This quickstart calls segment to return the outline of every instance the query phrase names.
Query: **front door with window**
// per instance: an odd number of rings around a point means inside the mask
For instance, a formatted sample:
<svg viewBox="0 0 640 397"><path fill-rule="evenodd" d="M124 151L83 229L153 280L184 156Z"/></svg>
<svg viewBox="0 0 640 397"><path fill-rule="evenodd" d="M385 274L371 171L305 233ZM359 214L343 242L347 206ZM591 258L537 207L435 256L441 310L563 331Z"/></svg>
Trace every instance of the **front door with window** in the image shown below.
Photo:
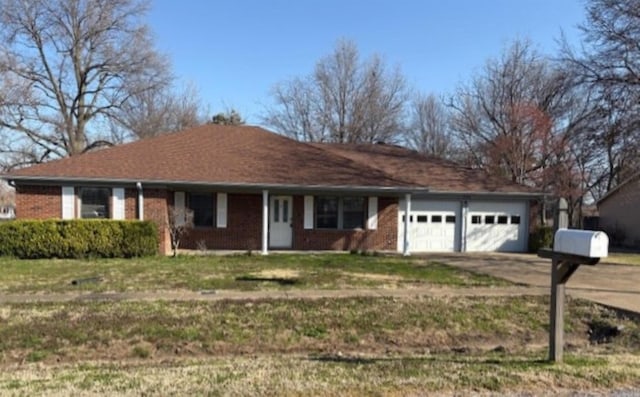
<svg viewBox="0 0 640 397"><path fill-rule="evenodd" d="M271 248L292 248L292 196L273 196L270 198L269 231L269 244Z"/></svg>

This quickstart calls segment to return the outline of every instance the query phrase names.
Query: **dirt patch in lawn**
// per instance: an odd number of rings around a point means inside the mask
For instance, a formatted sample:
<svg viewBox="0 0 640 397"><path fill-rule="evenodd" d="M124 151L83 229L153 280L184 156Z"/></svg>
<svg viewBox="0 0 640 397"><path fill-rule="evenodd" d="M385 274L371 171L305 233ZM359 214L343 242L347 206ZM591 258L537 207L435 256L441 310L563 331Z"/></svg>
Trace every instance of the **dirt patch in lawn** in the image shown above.
<svg viewBox="0 0 640 397"><path fill-rule="evenodd" d="M300 278L300 272L296 270L290 269L270 269L259 272L250 274L254 276L267 279L271 278L276 279L296 279Z"/></svg>

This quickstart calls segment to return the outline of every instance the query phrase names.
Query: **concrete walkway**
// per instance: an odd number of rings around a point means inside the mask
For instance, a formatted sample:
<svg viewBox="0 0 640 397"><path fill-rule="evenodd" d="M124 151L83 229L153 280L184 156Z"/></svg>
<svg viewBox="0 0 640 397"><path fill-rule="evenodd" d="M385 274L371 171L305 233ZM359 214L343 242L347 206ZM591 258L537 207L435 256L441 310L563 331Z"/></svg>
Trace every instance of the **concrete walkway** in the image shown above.
<svg viewBox="0 0 640 397"><path fill-rule="evenodd" d="M640 313L640 266L606 264L606 259L605 263L594 266L581 266L567 283L567 293L571 296L590 300L602 304L633 312ZM504 254L492 253L490 254L437 254L426 256L431 260L440 261L464 269L493 276L502 278L523 286L533 286L546 289L546 293L550 294L551 270L551 261L529 254Z"/></svg>

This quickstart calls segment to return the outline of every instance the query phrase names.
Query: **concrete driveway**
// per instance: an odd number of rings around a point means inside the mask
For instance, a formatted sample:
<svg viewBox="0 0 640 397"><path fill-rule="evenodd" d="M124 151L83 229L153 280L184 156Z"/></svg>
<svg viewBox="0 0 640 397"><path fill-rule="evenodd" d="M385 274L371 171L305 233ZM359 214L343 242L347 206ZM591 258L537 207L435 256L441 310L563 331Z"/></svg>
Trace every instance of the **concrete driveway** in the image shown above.
<svg viewBox="0 0 640 397"><path fill-rule="evenodd" d="M581 266L573 275L567 284L567 293L572 296L585 299L640 314L640 266L616 265L603 263L593 266ZM428 255L429 259L438 261L476 272L483 273L508 280L518 284L550 288L551 276L550 277L551 261L547 259L543 259L531 254L510 254L494 253L486 254L466 253L464 254L436 254Z"/></svg>

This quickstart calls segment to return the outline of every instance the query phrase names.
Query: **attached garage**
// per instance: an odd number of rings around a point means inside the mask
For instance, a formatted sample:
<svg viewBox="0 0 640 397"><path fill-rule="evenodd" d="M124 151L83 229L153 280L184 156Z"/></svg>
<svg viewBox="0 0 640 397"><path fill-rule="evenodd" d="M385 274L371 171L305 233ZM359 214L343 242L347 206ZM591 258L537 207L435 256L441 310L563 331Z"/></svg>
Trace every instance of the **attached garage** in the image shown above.
<svg viewBox="0 0 640 397"><path fill-rule="evenodd" d="M460 233L461 217L461 201L424 200L412 200L409 233L411 245L411 251L418 252L451 252L460 251L461 247ZM404 240L405 200L400 200L398 246L400 251Z"/></svg>
<svg viewBox="0 0 640 397"><path fill-rule="evenodd" d="M527 251L528 235L528 201L486 201L464 200L433 200L420 198L411 200L409 234L410 252L458 252L462 251L475 252L523 252ZM404 229L406 201L400 200L398 219L398 250L402 252L404 241Z"/></svg>
<svg viewBox="0 0 640 397"><path fill-rule="evenodd" d="M527 250L528 233L527 222L528 206L526 202L481 202L471 201L468 205L466 242L466 251L475 252L489 251L508 252L523 252Z"/></svg>

